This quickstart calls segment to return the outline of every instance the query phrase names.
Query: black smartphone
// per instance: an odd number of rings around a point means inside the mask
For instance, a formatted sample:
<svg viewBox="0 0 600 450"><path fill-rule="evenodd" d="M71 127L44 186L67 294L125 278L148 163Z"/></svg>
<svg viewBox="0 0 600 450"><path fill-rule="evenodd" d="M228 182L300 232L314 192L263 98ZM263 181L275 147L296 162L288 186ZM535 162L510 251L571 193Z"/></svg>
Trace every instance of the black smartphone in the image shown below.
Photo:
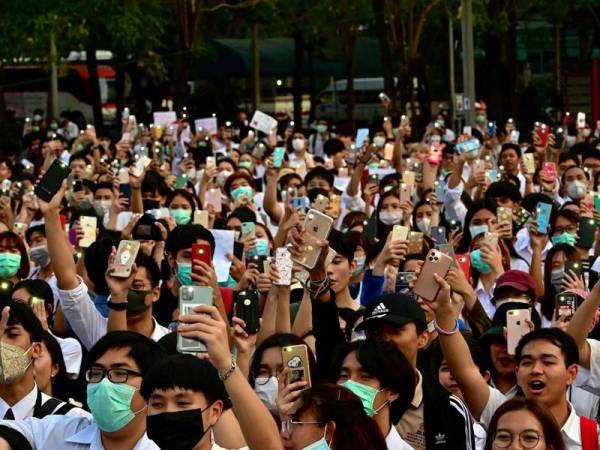
<svg viewBox="0 0 600 450"><path fill-rule="evenodd" d="M244 330L249 334L254 334L258 333L260 326L259 296L257 290L253 289L245 289L247 290L237 291L235 295L235 316L245 321L245 326Z"/></svg>
<svg viewBox="0 0 600 450"><path fill-rule="evenodd" d="M433 226L431 229L431 237L437 245L438 244L445 244L446 240L446 230L444 226Z"/></svg>
<svg viewBox="0 0 600 450"><path fill-rule="evenodd" d="M564 268L565 272L573 271L577 276L579 279L582 275L583 271L583 267L581 262L577 262L569 260L565 262L565 266Z"/></svg>
<svg viewBox="0 0 600 450"><path fill-rule="evenodd" d="M56 159L47 170L39 184L35 187L34 191L37 196L46 202L50 202L56 193L60 190L62 183L68 176L70 172L69 165L58 159Z"/></svg>
<svg viewBox="0 0 600 450"><path fill-rule="evenodd" d="M132 194L131 187L129 184L119 184L119 191L125 198L130 199Z"/></svg>
<svg viewBox="0 0 600 450"><path fill-rule="evenodd" d="M234 255L237 259L242 260L243 256L244 244L240 242L234 242L234 247L233 251Z"/></svg>
<svg viewBox="0 0 600 450"><path fill-rule="evenodd" d="M575 313L577 308L577 295L573 293L562 292L564 293L558 293L555 298L555 313L556 317L566 316L569 322Z"/></svg>
<svg viewBox="0 0 600 450"><path fill-rule="evenodd" d="M581 218L579 226L579 241L577 245L582 248L589 249L593 247L595 236L596 227L597 227L595 220L592 218L587 217L585 218Z"/></svg>
<svg viewBox="0 0 600 450"><path fill-rule="evenodd" d="M258 270L260 274L264 273L264 261L266 260L267 256L263 255L255 255L251 256L247 256L247 262L250 263L256 264Z"/></svg>
<svg viewBox="0 0 600 450"><path fill-rule="evenodd" d="M83 184L82 180L77 179L73 181L73 192L79 192L84 190Z"/></svg>

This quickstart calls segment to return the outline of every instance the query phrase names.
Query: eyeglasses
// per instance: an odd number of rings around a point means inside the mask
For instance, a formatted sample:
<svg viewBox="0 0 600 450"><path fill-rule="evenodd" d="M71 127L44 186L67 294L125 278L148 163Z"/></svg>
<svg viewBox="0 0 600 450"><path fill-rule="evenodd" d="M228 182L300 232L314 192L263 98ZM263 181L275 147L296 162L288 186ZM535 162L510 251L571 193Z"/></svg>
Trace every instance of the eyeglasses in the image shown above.
<svg viewBox="0 0 600 450"><path fill-rule="evenodd" d="M95 368L91 368L86 371L86 381L89 383L99 383L104 377L108 377L109 381L116 383L124 383L128 381L129 376L137 376L141 378L142 374L128 369L118 368L109 369Z"/></svg>
<svg viewBox="0 0 600 450"><path fill-rule="evenodd" d="M279 378L280 373L281 375L282 370L277 370L273 372L268 371L263 369L264 370L259 370L256 374L254 378L255 382L255 384L262 385L267 384L270 378L272 377Z"/></svg>
<svg viewBox="0 0 600 450"><path fill-rule="evenodd" d="M518 434L518 439L521 446L526 449L532 449L536 447L540 440L544 438L544 436L534 431L530 430L526 430ZM514 435L507 431L499 431L495 433L493 443L494 447L499 448L508 448L512 443L514 439Z"/></svg>
<svg viewBox="0 0 600 450"><path fill-rule="evenodd" d="M570 225L572 226L559 227L555 227L553 230L555 234L561 234L566 232L572 234L576 234L578 229L577 225Z"/></svg>
<svg viewBox="0 0 600 450"><path fill-rule="evenodd" d="M284 432L289 435L292 435L297 426L306 424L319 425L323 425L323 422L320 422L296 421L289 419L288 420L284 420L281 425L281 431Z"/></svg>

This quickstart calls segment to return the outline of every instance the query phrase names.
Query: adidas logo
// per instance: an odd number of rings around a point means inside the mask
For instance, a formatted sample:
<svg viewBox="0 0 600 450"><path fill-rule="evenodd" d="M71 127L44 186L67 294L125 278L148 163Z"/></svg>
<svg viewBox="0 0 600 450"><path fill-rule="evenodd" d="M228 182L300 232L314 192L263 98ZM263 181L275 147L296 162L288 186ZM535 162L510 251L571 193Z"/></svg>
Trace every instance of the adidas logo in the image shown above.
<svg viewBox="0 0 600 450"><path fill-rule="evenodd" d="M436 445L445 444L446 442L446 438L445 434L441 433L437 433L439 434L435 435L435 443Z"/></svg>
<svg viewBox="0 0 600 450"><path fill-rule="evenodd" d="M374 309L372 313L372 316L377 316L389 313L389 311L387 307L382 303L379 303Z"/></svg>

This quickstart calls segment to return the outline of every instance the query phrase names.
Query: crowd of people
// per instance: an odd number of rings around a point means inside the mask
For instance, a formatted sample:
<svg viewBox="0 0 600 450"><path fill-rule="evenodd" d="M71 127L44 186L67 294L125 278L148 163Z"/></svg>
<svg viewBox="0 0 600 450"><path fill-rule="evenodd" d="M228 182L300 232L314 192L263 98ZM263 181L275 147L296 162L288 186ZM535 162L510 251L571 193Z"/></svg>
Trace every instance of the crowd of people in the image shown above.
<svg viewBox="0 0 600 450"><path fill-rule="evenodd" d="M287 120L265 130L265 118L240 114L209 129L192 122L184 110L170 123L138 124L128 109L117 139L98 133L92 125L78 127L65 112L59 120L46 120L41 113L25 121L20 148L4 148L0 164L0 449L163 449L342 450L599 449L600 387L600 231L600 122L591 125L580 112L544 120L528 130L511 119L501 124L488 117L485 103L477 102L475 123L456 131L443 111L419 134L408 117L389 114L358 130L319 119L309 131Z"/></svg>

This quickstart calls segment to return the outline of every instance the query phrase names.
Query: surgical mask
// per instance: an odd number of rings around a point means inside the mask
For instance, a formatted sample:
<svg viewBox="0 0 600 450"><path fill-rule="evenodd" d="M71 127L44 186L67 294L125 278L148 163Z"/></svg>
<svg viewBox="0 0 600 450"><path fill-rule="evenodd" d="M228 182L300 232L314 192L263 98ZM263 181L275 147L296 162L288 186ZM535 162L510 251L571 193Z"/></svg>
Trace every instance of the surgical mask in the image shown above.
<svg viewBox="0 0 600 450"><path fill-rule="evenodd" d="M327 430L327 426L325 426L325 431L323 437L317 441L303 448L302 450L328 450L331 448L330 447L325 438Z"/></svg>
<svg viewBox="0 0 600 450"><path fill-rule="evenodd" d="M382 136L375 136L373 139L373 145L376 147L382 147L384 146L386 142L386 138Z"/></svg>
<svg viewBox="0 0 600 450"><path fill-rule="evenodd" d="M377 395L380 391L372 387L359 383L350 380L345 381L342 385L356 395L361 401L365 410L366 414L370 417L374 415L385 406L387 402L382 405L376 410L374 408L374 402Z"/></svg>
<svg viewBox="0 0 600 450"><path fill-rule="evenodd" d="M182 286L190 286L194 284L191 277L192 266L191 268L191 263L181 262L177 262L177 276Z"/></svg>
<svg viewBox="0 0 600 450"><path fill-rule="evenodd" d="M30 256L32 261L38 266L43 268L47 266L50 260L49 257L48 247L45 244L40 246L32 247L30 249Z"/></svg>
<svg viewBox="0 0 600 450"><path fill-rule="evenodd" d="M403 217L403 211L399 210L392 211L379 211L379 218L381 222L388 226L392 226L393 225L398 224L402 221Z"/></svg>
<svg viewBox="0 0 600 450"><path fill-rule="evenodd" d="M146 429L148 438L155 442L158 447L162 449L170 449L175 445L177 449L186 450L192 450L200 441L211 427L205 429L202 416L203 410L198 408L194 409L172 412L168 412L152 415L148 415L146 419Z"/></svg>
<svg viewBox="0 0 600 450"><path fill-rule="evenodd" d="M125 383L113 383L106 377L97 383L89 383L87 386L87 401L89 408L96 423L100 429L106 432L113 432L121 429L131 422L139 411L135 413L131 410L131 402L136 390L136 388Z"/></svg>
<svg viewBox="0 0 600 450"><path fill-rule="evenodd" d="M552 236L551 239L553 244L556 245L563 244L567 244L571 246L575 245L577 239L577 235L565 232L561 234L556 236Z"/></svg>
<svg viewBox="0 0 600 450"><path fill-rule="evenodd" d="M365 266L366 261L366 257L364 256L355 256L354 260L356 261L357 265L356 269L351 273L353 277L358 275L361 273Z"/></svg>
<svg viewBox="0 0 600 450"><path fill-rule="evenodd" d="M256 251L259 256L268 256L269 254L269 241L266 239L256 239Z"/></svg>
<svg viewBox="0 0 600 450"><path fill-rule="evenodd" d="M99 216L102 216L111 208L112 202L111 200L95 200L93 203L94 208Z"/></svg>
<svg viewBox="0 0 600 450"><path fill-rule="evenodd" d="M224 186L225 182L227 179L233 172L227 171L228 170L225 170L218 172L216 176L216 181L218 185L222 188Z"/></svg>
<svg viewBox="0 0 600 450"><path fill-rule="evenodd" d="M322 134L326 132L328 127L327 126L327 125L322 124L318 124L316 128L317 128L317 132L320 134Z"/></svg>
<svg viewBox="0 0 600 450"><path fill-rule="evenodd" d="M476 249L478 250L473 250L470 254L471 265L479 272L485 274L490 273L492 269L489 264L481 259L481 254L480 249Z"/></svg>
<svg viewBox="0 0 600 450"><path fill-rule="evenodd" d="M150 306L145 303L146 296L152 292L151 290L137 290L129 289L127 297L127 308L126 310L127 316L137 316L145 312Z"/></svg>
<svg viewBox="0 0 600 450"><path fill-rule="evenodd" d="M251 161L242 161L239 163L239 167L242 167L247 169L251 169L252 163Z"/></svg>
<svg viewBox="0 0 600 450"><path fill-rule="evenodd" d="M245 196L250 202L253 198L253 191L251 187L247 186L239 186L239 187L230 192L231 198L235 201L237 201L241 196Z"/></svg>
<svg viewBox="0 0 600 450"><path fill-rule="evenodd" d="M9 278L17 274L21 264L21 255L8 252L0 253L0 278Z"/></svg>
<svg viewBox="0 0 600 450"><path fill-rule="evenodd" d="M490 231L487 225L478 225L476 226L470 226L469 229L471 236L471 238L474 238L480 234Z"/></svg>
<svg viewBox="0 0 600 450"><path fill-rule="evenodd" d="M587 186L585 182L577 180L575 180L568 185L566 189L567 193L571 198L576 200L581 199L586 196L587 190Z"/></svg>
<svg viewBox="0 0 600 450"><path fill-rule="evenodd" d="M484 124L486 120L486 116L479 114L480 115L476 115L475 120L476 124L480 125Z"/></svg>
<svg viewBox="0 0 600 450"><path fill-rule="evenodd" d="M158 200L148 199L144 199L143 201L143 205L144 211L146 211L160 208L160 204Z"/></svg>
<svg viewBox="0 0 600 450"><path fill-rule="evenodd" d="M0 342L0 384L5 385L11 385L17 383L22 379L33 360L28 356L28 352L32 349L31 345L25 352L21 347L4 342Z"/></svg>
<svg viewBox="0 0 600 450"><path fill-rule="evenodd" d="M255 381L255 386L254 388L257 395L270 412L275 413L278 411L276 402L278 395L278 380L276 376L272 376L268 378L257 378Z"/></svg>
<svg viewBox="0 0 600 450"><path fill-rule="evenodd" d="M551 284L557 292L561 292L563 290L564 270L560 269L551 272Z"/></svg>
<svg viewBox="0 0 600 450"><path fill-rule="evenodd" d="M295 151L299 151L304 149L305 146L304 139L298 138L292 140L292 146Z"/></svg>
<svg viewBox="0 0 600 450"><path fill-rule="evenodd" d="M415 223L417 224L416 225L419 230L424 233L427 234L429 233L431 224L431 219L426 217L425 217Z"/></svg>
<svg viewBox="0 0 600 450"><path fill-rule="evenodd" d="M58 124L55 122L51 122L49 126L51 130L56 131L58 128Z"/></svg>
<svg viewBox="0 0 600 450"><path fill-rule="evenodd" d="M32 129L32 131L37 133L38 132L40 131L40 127L38 126L33 126Z"/></svg>
<svg viewBox="0 0 600 450"><path fill-rule="evenodd" d="M170 215L174 218L177 225L185 225L189 224L191 220L192 212L191 210L181 209L170 209Z"/></svg>

